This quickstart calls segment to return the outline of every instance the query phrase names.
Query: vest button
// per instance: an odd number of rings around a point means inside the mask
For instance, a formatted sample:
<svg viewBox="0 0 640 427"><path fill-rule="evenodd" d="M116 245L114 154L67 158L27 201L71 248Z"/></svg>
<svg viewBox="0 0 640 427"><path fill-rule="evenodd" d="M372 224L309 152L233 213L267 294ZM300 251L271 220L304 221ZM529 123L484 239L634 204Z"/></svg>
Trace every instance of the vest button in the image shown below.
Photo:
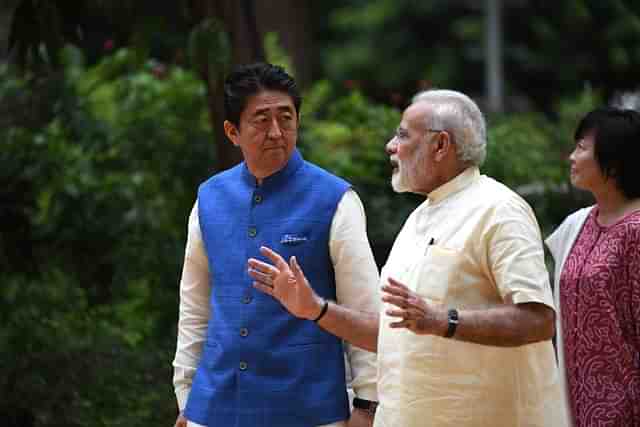
<svg viewBox="0 0 640 427"><path fill-rule="evenodd" d="M241 361L239 364L239 369L244 371L245 370L248 368L248 364L244 361Z"/></svg>
<svg viewBox="0 0 640 427"><path fill-rule="evenodd" d="M263 199L262 195L258 194L254 195L254 202L257 204L261 203Z"/></svg>
<svg viewBox="0 0 640 427"><path fill-rule="evenodd" d="M248 295L243 297L242 301L244 304L248 304L251 303L252 299L252 297Z"/></svg>
<svg viewBox="0 0 640 427"><path fill-rule="evenodd" d="M257 231L256 227L249 227L248 232L248 236L252 238L256 237L257 233Z"/></svg>
<svg viewBox="0 0 640 427"><path fill-rule="evenodd" d="M240 331L240 336L245 337L249 335L249 332L247 328L241 328Z"/></svg>

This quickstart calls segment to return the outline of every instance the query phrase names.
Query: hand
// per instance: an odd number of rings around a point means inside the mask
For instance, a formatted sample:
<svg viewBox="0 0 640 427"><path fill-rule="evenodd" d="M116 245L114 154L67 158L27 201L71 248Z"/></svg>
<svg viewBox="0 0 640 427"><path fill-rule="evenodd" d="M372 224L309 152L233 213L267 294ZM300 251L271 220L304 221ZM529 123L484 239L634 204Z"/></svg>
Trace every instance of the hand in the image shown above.
<svg viewBox="0 0 640 427"><path fill-rule="evenodd" d="M390 316L399 318L399 321L390 324L390 328L405 328L417 334L426 334L444 336L447 329L447 310L442 307L427 303L424 299L409 289L403 284L390 277L389 276L387 285L382 287L383 295L381 300L396 307L387 309L386 314Z"/></svg>
<svg viewBox="0 0 640 427"><path fill-rule="evenodd" d="M275 298L293 315L299 318L314 319L320 314L324 301L314 292L299 265L295 257L291 257L289 264L277 253L266 247L261 247L260 252L271 261L273 265L268 264L253 258L248 260L248 274L256 280L252 285L257 289Z"/></svg>
<svg viewBox="0 0 640 427"><path fill-rule="evenodd" d="M174 427L187 427L187 420L181 412L178 416L176 421L174 425Z"/></svg>
<svg viewBox="0 0 640 427"><path fill-rule="evenodd" d="M354 408L351 414L351 416L347 423L347 427L372 427L373 425L374 417L367 412L366 410L362 409Z"/></svg>

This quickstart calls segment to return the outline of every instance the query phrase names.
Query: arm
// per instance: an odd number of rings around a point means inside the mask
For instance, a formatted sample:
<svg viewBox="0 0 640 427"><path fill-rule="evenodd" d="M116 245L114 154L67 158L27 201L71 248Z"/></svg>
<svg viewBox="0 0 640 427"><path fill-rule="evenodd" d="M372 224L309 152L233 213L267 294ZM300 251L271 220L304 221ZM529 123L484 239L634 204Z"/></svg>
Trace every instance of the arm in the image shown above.
<svg viewBox="0 0 640 427"><path fill-rule="evenodd" d="M458 340L491 346L508 347L519 346L549 339L553 336L554 328L554 310L547 306L539 303L524 303L520 304L506 304L482 310L459 310L459 323L453 338ZM418 295L411 291L403 284L389 277L388 284L383 287L383 296L382 300L391 305L385 312L390 316L398 318L398 321L390 324L391 328L406 328L417 334L424 334L444 336L448 328L448 308L428 303Z"/></svg>
<svg viewBox="0 0 640 427"><path fill-rule="evenodd" d="M207 324L209 316L209 275L207 259L198 219L198 208L196 202L189 218L188 235L185 253L185 257L180 285L180 297L178 331L176 354L173 362L174 370L173 383L179 409L182 414L191 388L192 380L202 353L202 348L206 335ZM185 418L180 415L178 421Z"/></svg>
<svg viewBox="0 0 640 427"><path fill-rule="evenodd" d="M317 319L321 313L326 301L328 305L326 312L318 322L319 326L336 336L364 349L375 352L377 347L378 315L371 313L365 313L352 310L324 300L315 293L309 284L295 257L292 257L288 264L280 255L266 247L261 247L260 252L271 261L273 265L265 263L253 258L249 259L249 275L255 279L254 287L278 300L291 314L299 318L310 320Z"/></svg>
<svg viewBox="0 0 640 427"><path fill-rule="evenodd" d="M494 283L502 303L489 308L460 310L458 327L455 335L456 339L480 344L496 346L518 346L549 339L553 336L555 315L544 257L540 233L532 210L521 199L510 199L495 207L493 218L488 219L489 225L476 244L477 249L474 256L482 266L479 273ZM414 332L444 336L447 330L447 307L438 306L428 303L397 281L391 279L383 288L383 301L392 305L387 310L390 316L400 318L391 326L408 328Z"/></svg>
<svg viewBox="0 0 640 427"><path fill-rule="evenodd" d="M335 277L337 303L341 306L357 312L374 314L372 322L375 325L379 311L379 295L378 290L379 276L366 231L366 217L363 205L355 191L351 189L343 195L332 220L329 241L329 249ZM344 347L348 362L346 367L350 373L350 397L355 397L371 402L377 402L377 355L344 341ZM370 426L373 420L372 412L362 408L354 407L349 422L349 427ZM323 319L319 322L322 328Z"/></svg>

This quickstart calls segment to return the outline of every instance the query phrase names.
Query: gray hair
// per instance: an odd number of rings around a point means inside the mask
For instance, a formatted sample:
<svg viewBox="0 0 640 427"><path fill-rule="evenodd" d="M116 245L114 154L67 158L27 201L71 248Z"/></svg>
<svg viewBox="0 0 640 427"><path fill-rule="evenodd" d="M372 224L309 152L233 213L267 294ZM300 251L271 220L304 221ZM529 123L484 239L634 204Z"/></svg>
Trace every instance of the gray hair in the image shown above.
<svg viewBox="0 0 640 427"><path fill-rule="evenodd" d="M467 96L459 92L448 90L426 90L415 95L411 103L428 102L432 113L427 120L427 128L444 130L451 133L456 144L459 161L467 165L480 166L484 162L486 155L486 125L484 117L476 103Z"/></svg>

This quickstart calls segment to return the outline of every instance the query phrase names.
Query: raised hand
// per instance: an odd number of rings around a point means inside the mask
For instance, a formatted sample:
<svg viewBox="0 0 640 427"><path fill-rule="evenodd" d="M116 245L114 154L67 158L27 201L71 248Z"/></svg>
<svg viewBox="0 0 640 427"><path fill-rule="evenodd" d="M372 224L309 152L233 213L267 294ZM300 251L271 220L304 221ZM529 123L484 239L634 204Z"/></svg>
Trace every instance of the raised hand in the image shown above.
<svg viewBox="0 0 640 427"><path fill-rule="evenodd" d="M257 289L275 298L294 316L306 319L315 319L322 309L324 302L312 289L295 257L291 257L289 264L277 253L266 247L261 247L260 252L274 264L272 265L253 258L248 260L248 273L255 281L252 285Z"/></svg>
<svg viewBox="0 0 640 427"><path fill-rule="evenodd" d="M381 300L395 307L387 309L386 314L399 319L397 322L390 323L390 328L405 328L417 334L427 334L443 336L446 331L447 319L447 310L443 307L428 303L421 297L412 291L408 287L389 276L387 284L382 287L383 295Z"/></svg>

